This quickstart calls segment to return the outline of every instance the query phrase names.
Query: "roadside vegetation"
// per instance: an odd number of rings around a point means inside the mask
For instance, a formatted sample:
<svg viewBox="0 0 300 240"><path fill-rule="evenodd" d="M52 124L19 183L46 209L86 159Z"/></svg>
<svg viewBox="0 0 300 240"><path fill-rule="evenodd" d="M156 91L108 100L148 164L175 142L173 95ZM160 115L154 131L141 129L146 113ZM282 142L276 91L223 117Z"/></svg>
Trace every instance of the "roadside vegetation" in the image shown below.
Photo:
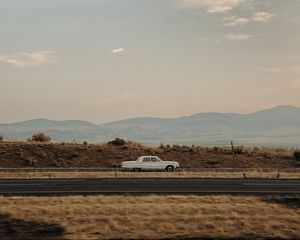
<svg viewBox="0 0 300 240"><path fill-rule="evenodd" d="M214 239L300 239L300 201L299 196L281 197L273 196L265 197L219 196L152 196L81 196L59 197L0 197L0 239L66 239L70 240L77 239L178 239L182 238L189 239L203 238Z"/></svg>
<svg viewBox="0 0 300 240"><path fill-rule="evenodd" d="M208 148L203 146L167 145L162 144L157 147L146 146L119 138L104 144L89 144L87 141L81 144L75 143L51 143L51 138L43 134L35 134L30 141L24 142L10 142L4 141L0 142L0 168L17 167L33 167L37 168L50 167L68 168L71 167L102 167L119 168L122 161L136 160L140 155L158 155L162 160L178 161L181 167L188 168L270 168L279 169L300 167L299 152L294 149L284 148L266 148L234 146L233 150L230 146Z"/></svg>

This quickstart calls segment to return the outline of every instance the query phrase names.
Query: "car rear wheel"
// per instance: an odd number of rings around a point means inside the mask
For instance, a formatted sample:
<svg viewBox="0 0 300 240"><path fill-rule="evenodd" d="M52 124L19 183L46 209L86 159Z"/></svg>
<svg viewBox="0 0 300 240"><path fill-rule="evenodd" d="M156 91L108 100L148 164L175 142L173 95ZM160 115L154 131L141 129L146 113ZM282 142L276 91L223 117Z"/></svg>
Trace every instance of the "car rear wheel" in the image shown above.
<svg viewBox="0 0 300 240"><path fill-rule="evenodd" d="M167 172L173 172L174 171L174 167L172 166L167 166L166 169Z"/></svg>
<svg viewBox="0 0 300 240"><path fill-rule="evenodd" d="M133 171L136 172L140 172L142 170L139 168L133 168Z"/></svg>

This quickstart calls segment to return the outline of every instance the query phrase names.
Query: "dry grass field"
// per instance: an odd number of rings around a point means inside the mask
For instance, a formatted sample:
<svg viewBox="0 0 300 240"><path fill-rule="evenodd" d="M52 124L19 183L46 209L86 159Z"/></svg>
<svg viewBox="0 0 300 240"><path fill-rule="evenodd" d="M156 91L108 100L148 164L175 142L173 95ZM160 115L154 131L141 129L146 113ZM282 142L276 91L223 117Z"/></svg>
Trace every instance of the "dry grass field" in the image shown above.
<svg viewBox="0 0 300 240"><path fill-rule="evenodd" d="M273 171L271 172L246 171L242 172L42 172L36 171L34 172L0 172L0 179L38 179L71 178L245 178L243 177L250 178L287 179L300 179L300 171L293 173Z"/></svg>
<svg viewBox="0 0 300 240"><path fill-rule="evenodd" d="M284 197L252 197L230 196L153 196L100 196L42 197L0 197L0 239L4 240L27 239L70 239L172 239L198 239L202 238L213 239L300 239L300 196Z"/></svg>

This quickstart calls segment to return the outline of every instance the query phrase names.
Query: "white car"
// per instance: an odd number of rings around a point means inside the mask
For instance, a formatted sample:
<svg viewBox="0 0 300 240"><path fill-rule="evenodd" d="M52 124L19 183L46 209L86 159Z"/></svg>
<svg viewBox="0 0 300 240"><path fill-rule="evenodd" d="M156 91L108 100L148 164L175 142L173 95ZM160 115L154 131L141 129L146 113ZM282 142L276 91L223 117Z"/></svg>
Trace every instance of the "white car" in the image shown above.
<svg viewBox="0 0 300 240"><path fill-rule="evenodd" d="M164 170L169 172L173 171L177 168L179 168L179 163L175 161L162 161L159 157L155 156L141 156L135 161L128 161L122 162L121 168L132 170L134 171L147 170Z"/></svg>

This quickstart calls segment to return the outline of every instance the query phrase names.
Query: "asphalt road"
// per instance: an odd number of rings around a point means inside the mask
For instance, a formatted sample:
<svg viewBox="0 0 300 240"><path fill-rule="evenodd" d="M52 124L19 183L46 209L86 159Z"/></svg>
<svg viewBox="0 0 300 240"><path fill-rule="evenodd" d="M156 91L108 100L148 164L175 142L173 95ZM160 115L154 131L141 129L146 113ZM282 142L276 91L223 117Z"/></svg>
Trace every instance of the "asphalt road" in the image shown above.
<svg viewBox="0 0 300 240"><path fill-rule="evenodd" d="M129 194L143 194L147 193L172 194L181 194L185 193L196 194L267 194L300 194L300 180L283 180L227 179L51 179L39 180L32 179L28 180L0 180L0 195L70 195L77 194L81 195L92 194L112 194L116 193Z"/></svg>

